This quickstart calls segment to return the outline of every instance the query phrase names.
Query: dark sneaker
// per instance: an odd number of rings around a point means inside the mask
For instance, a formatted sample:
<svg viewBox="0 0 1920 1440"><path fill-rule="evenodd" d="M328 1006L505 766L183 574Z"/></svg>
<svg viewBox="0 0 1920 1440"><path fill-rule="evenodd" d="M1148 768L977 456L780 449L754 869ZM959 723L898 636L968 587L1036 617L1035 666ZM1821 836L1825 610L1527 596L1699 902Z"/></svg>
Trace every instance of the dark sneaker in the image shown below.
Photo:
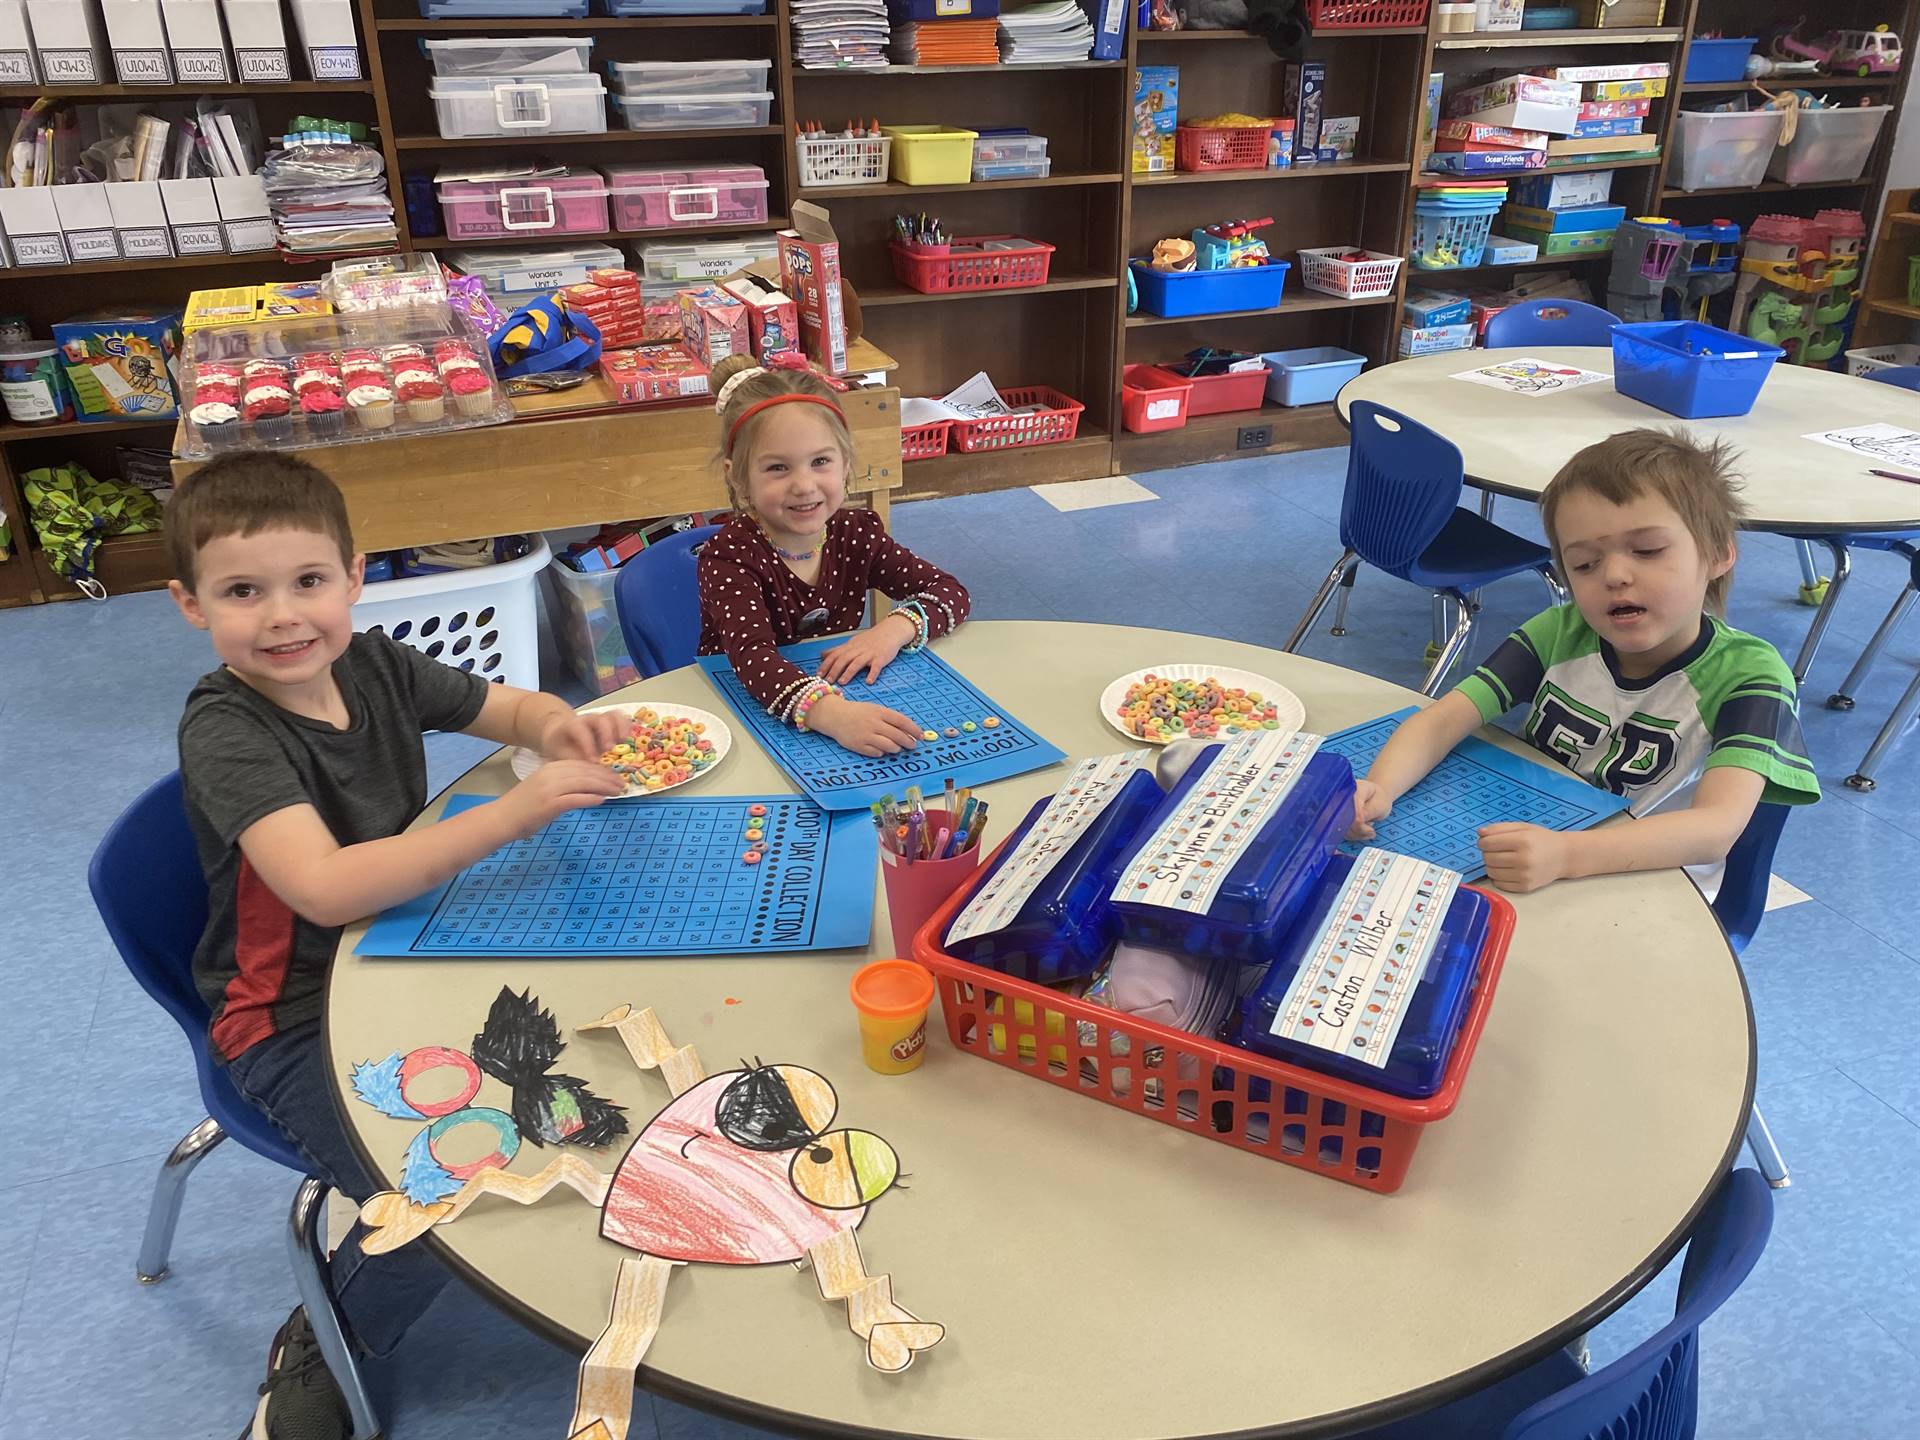
<svg viewBox="0 0 1920 1440"><path fill-rule="evenodd" d="M260 1386L260 1399L253 1421L240 1440L348 1440L353 1426L345 1399L329 1373L303 1307L294 1310L277 1333L270 1348L267 1380Z"/></svg>

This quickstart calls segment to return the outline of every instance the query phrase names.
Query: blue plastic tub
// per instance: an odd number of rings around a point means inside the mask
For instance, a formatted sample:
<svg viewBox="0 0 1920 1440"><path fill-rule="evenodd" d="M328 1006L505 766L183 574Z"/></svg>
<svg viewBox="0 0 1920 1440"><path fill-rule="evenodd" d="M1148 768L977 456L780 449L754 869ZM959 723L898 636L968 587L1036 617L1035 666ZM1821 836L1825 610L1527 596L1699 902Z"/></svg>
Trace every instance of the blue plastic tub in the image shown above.
<svg viewBox="0 0 1920 1440"><path fill-rule="evenodd" d="M1744 80L1746 62L1758 42L1754 37L1742 38L1694 39L1689 50L1684 76L1684 83L1703 83Z"/></svg>
<svg viewBox="0 0 1920 1440"><path fill-rule="evenodd" d="M1333 346L1319 346L1265 353L1260 357L1269 370L1266 392L1268 399L1282 406L1292 407L1333 401L1344 385L1358 374L1367 362L1364 356Z"/></svg>
<svg viewBox="0 0 1920 1440"><path fill-rule="evenodd" d="M1272 261L1264 265L1209 271L1172 272L1155 269L1146 262L1135 260L1130 267L1136 283L1140 309L1163 318L1269 309L1279 305L1290 262Z"/></svg>
<svg viewBox="0 0 1920 1440"><path fill-rule="evenodd" d="M1750 412L1775 362L1786 353L1779 347L1693 321L1618 324L1611 328L1616 391L1684 419L1742 416Z"/></svg>

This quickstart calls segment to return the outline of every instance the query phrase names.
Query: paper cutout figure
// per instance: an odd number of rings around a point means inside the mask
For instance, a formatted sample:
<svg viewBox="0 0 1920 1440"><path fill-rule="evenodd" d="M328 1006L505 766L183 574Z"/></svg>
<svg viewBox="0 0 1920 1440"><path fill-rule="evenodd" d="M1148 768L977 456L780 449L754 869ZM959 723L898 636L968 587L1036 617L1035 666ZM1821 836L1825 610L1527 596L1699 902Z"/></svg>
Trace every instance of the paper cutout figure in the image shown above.
<svg viewBox="0 0 1920 1440"><path fill-rule="evenodd" d="M512 1116L521 1136L537 1145L569 1143L598 1147L627 1132L620 1108L591 1095L583 1082L571 1076L546 1074L565 1046L554 1018L524 991L518 997L505 986L492 1004L484 1030L473 1038L472 1057L481 1070L513 1087Z"/></svg>
<svg viewBox="0 0 1920 1440"><path fill-rule="evenodd" d="M830 1129L838 1099L826 1078L801 1066L759 1063L708 1077L692 1047L672 1045L652 1010L622 1005L579 1030L614 1029L639 1068L660 1070L674 1098L641 1130L613 1175L602 1174L578 1155L564 1152L534 1176L509 1174L495 1164L479 1170L449 1198L421 1204L396 1191L374 1195L361 1207L367 1253L386 1253L455 1218L482 1194L496 1194L529 1206L564 1184L601 1210L601 1235L639 1253L621 1259L607 1324L581 1363L570 1440L625 1440L630 1423L636 1370L658 1329L672 1268L687 1263L812 1266L823 1299L847 1302L849 1328L867 1344L867 1361L880 1372L899 1373L944 1336L943 1326L921 1320L892 1301L890 1276L867 1273L854 1234L869 1205L896 1184L898 1157L885 1139L864 1130Z"/></svg>

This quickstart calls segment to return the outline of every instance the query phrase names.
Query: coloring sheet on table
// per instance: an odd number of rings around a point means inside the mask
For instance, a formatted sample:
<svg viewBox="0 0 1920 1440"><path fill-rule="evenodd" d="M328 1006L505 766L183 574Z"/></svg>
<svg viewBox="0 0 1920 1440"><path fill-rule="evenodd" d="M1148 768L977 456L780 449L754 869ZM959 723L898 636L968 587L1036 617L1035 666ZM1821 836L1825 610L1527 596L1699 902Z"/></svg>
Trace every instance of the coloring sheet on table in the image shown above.
<svg viewBox="0 0 1920 1440"><path fill-rule="evenodd" d="M1517 394L1533 396L1564 391L1599 382L1612 382L1611 374L1551 363L1528 356L1459 373L1454 378Z"/></svg>
<svg viewBox="0 0 1920 1440"><path fill-rule="evenodd" d="M1840 429L1810 433L1802 437L1820 444L1851 452L1868 460L1920 469L1920 433L1895 424L1875 423Z"/></svg>

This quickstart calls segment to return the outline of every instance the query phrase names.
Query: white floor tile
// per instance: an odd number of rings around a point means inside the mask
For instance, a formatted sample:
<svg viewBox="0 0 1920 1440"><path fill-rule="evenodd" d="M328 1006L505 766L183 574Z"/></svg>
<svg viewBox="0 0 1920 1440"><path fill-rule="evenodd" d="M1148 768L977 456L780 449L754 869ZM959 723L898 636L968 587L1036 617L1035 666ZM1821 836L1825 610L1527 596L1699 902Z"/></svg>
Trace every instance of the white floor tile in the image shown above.
<svg viewBox="0 0 1920 1440"><path fill-rule="evenodd" d="M1770 873L1765 911L1770 912L1809 901L1813 897L1779 876Z"/></svg>
<svg viewBox="0 0 1920 1440"><path fill-rule="evenodd" d="M1030 487L1034 493L1058 510L1064 512L1156 500L1161 497L1125 475L1098 477L1079 481L1044 484Z"/></svg>

